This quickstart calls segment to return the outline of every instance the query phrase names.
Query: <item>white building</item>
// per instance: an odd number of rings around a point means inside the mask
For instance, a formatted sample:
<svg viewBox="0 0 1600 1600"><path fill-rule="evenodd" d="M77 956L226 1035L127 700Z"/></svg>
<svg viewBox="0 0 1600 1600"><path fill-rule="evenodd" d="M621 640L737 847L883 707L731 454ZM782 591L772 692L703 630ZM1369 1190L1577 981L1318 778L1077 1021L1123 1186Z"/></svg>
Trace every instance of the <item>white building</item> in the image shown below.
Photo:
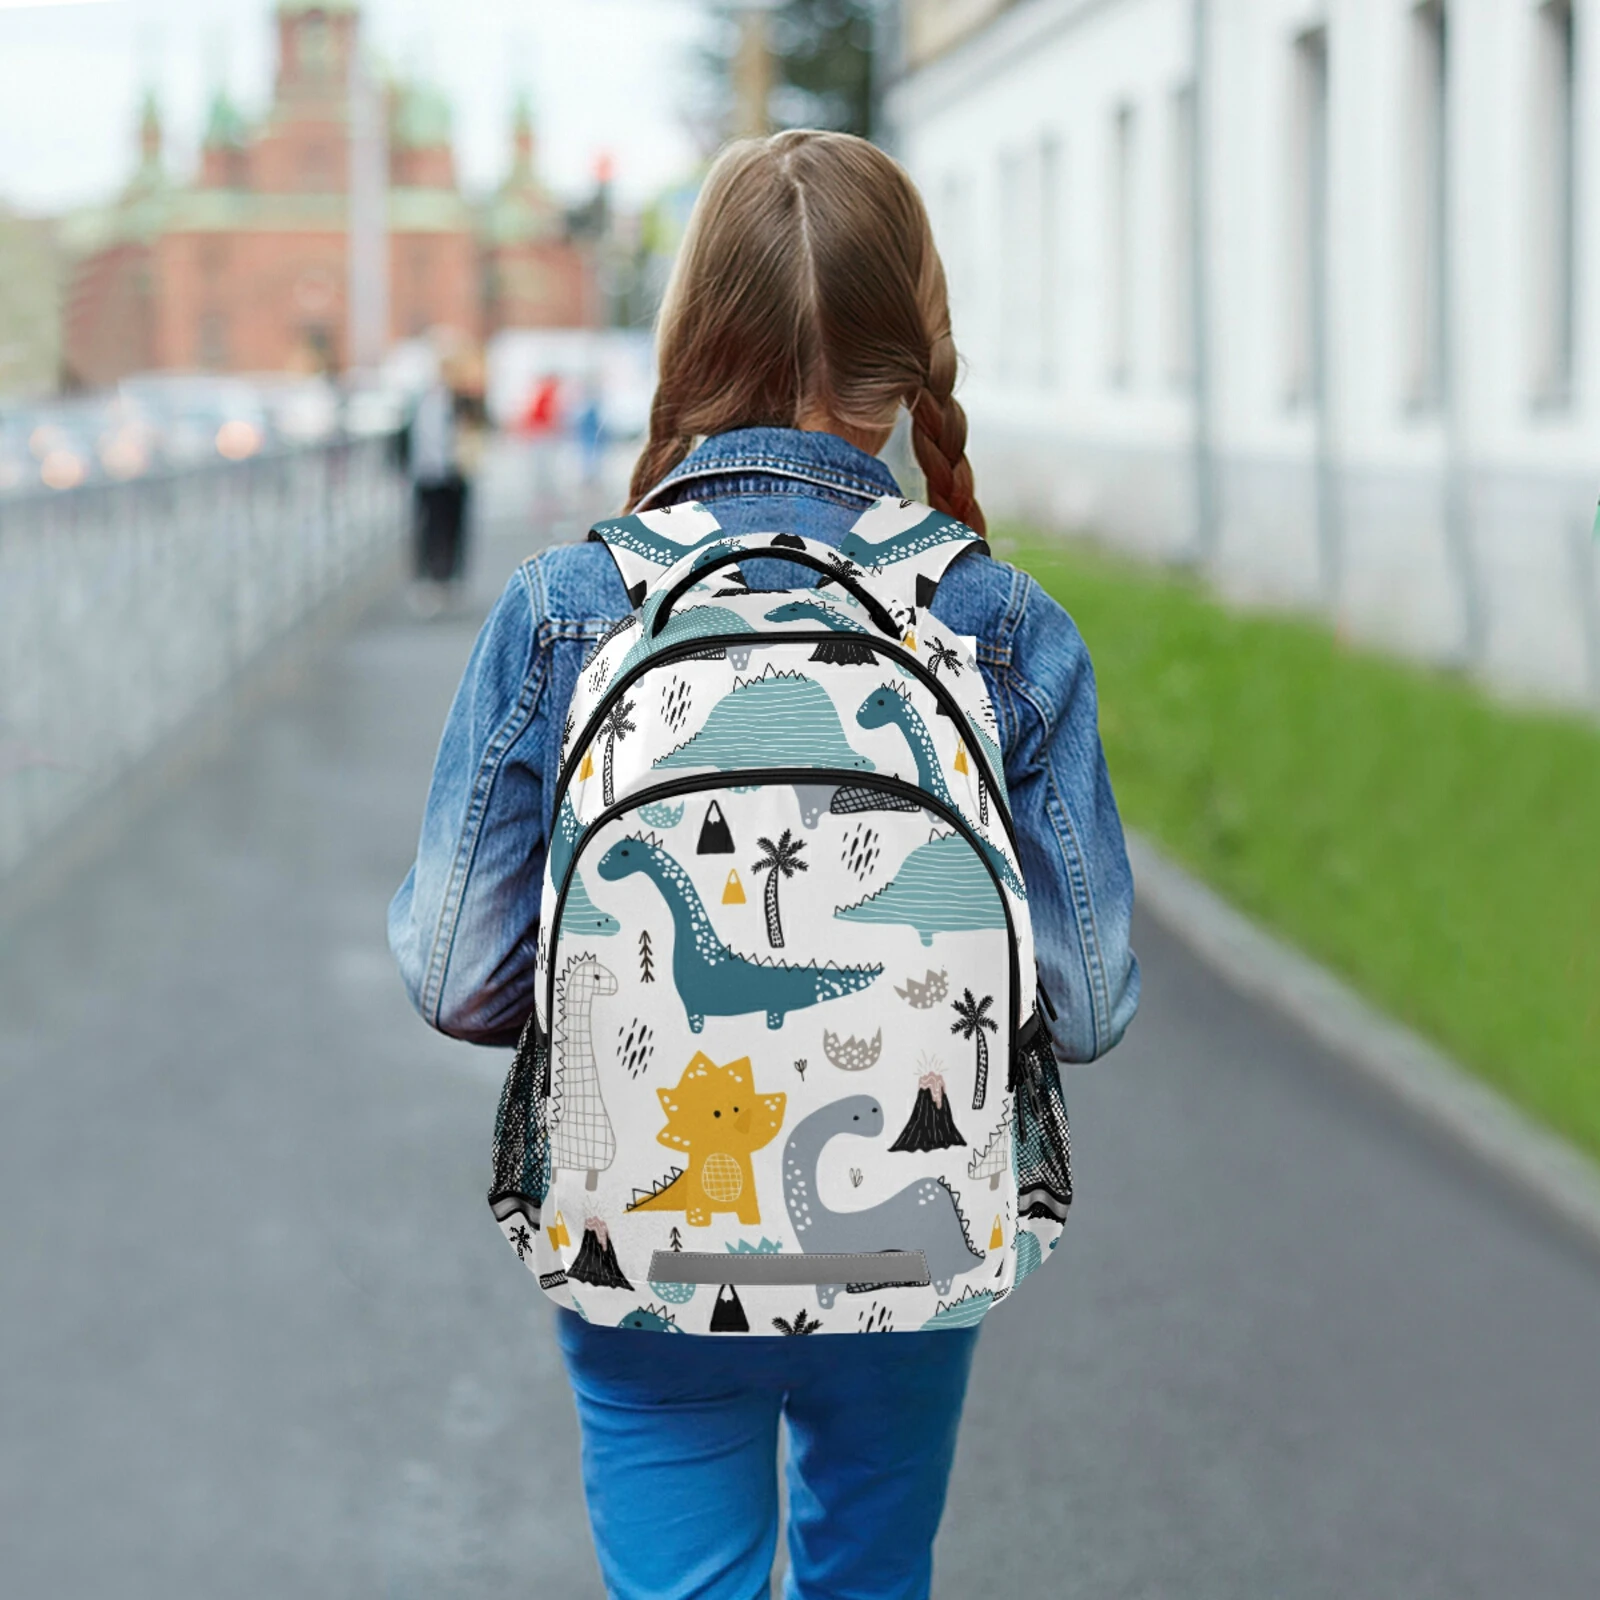
<svg viewBox="0 0 1600 1600"><path fill-rule="evenodd" d="M1600 700L1600 576L1592 528L1600 485L1600 0L904 0L906 68L886 102L896 148L925 191L949 272L980 493L987 508L1085 529L1160 557L1196 560L1240 598L1323 607L1349 631L1430 660L1469 664L1509 691L1572 702Z"/></svg>

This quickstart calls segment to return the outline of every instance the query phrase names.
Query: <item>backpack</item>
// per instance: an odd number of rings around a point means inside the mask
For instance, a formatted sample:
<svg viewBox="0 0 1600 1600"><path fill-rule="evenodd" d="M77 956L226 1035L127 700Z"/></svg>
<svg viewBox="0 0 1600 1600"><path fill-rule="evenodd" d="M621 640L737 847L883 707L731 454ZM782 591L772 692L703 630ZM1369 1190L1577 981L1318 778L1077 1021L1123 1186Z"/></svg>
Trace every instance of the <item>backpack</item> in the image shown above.
<svg viewBox="0 0 1600 1600"><path fill-rule="evenodd" d="M536 999L500 1098L489 1203L508 1241L551 1298L597 1324L667 1332L795 1334L934 1329L974 1324L1054 1248L1072 1196L1067 1123L1046 1021L1038 1009L1031 929L992 707L978 668L976 640L948 635L927 611L942 573L979 539L966 525L917 503L885 497L862 514L839 548L785 533L725 536L705 507L681 504L597 524L636 608L597 643L580 673L565 726L544 875ZM775 556L822 574L818 587L751 591L737 563Z"/></svg>

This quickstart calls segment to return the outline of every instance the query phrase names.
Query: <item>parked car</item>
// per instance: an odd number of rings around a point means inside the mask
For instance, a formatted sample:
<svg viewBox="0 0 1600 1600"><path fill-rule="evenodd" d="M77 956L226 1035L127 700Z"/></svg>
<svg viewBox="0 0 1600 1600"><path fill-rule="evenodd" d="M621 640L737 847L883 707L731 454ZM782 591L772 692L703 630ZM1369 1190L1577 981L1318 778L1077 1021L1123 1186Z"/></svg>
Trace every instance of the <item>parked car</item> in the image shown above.
<svg viewBox="0 0 1600 1600"><path fill-rule="evenodd" d="M177 468L219 459L241 461L259 453L270 441L267 412L253 385L238 379L185 374L151 374L123 380L117 392L153 419L163 462Z"/></svg>

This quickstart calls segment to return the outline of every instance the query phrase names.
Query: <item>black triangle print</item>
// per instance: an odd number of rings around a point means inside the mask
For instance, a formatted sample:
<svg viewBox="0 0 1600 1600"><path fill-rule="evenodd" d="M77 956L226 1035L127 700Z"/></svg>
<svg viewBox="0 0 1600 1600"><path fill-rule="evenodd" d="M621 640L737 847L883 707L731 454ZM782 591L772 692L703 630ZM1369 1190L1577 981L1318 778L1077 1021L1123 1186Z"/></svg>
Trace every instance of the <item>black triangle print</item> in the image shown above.
<svg viewBox="0 0 1600 1600"><path fill-rule="evenodd" d="M697 854L733 854L735 849L731 833L718 803L713 800L708 808L699 837Z"/></svg>
<svg viewBox="0 0 1600 1600"><path fill-rule="evenodd" d="M925 608L932 604L939 582L938 578L930 578L924 574L919 573L916 578L915 591L915 598L917 606Z"/></svg>
<svg viewBox="0 0 1600 1600"><path fill-rule="evenodd" d="M805 540L798 536L786 534L778 534L770 542L773 547L779 547L805 549Z"/></svg>
<svg viewBox="0 0 1600 1600"><path fill-rule="evenodd" d="M640 580L627 590L628 599L633 608L637 609L641 606L648 591L648 586L645 580Z"/></svg>
<svg viewBox="0 0 1600 1600"><path fill-rule="evenodd" d="M710 1323L710 1332L749 1332L749 1324L743 1306L732 1284L723 1284L719 1288Z"/></svg>

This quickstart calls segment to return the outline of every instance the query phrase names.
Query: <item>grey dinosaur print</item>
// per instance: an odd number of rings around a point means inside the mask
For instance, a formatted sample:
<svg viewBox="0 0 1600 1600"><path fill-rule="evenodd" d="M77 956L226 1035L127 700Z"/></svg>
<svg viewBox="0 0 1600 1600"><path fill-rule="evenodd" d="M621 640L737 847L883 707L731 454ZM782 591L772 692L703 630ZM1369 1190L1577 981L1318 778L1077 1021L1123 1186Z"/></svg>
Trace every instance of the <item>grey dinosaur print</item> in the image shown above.
<svg viewBox="0 0 1600 1600"><path fill-rule="evenodd" d="M768 1028L781 1028L786 1014L866 988L883 972L882 966L854 967L779 964L769 960L755 961L735 953L717 936L687 871L654 840L630 836L609 847L596 868L598 877L612 882L639 872L649 877L665 900L674 922L673 977L692 1032L700 1033L707 1016L736 1016L765 1011Z"/></svg>
<svg viewBox="0 0 1600 1600"><path fill-rule="evenodd" d="M875 1139L884 1133L884 1110L874 1097L863 1095L843 1098L819 1109L800 1122L786 1142L783 1159L783 1195L801 1251L854 1254L901 1250L922 1252L936 1293L947 1295L954 1279L981 1266L987 1257L972 1245L953 1191L942 1179L918 1179L879 1204L859 1211L837 1212L822 1203L815 1176L823 1147L840 1134ZM843 1284L818 1286L818 1299L824 1309L831 1307Z"/></svg>

